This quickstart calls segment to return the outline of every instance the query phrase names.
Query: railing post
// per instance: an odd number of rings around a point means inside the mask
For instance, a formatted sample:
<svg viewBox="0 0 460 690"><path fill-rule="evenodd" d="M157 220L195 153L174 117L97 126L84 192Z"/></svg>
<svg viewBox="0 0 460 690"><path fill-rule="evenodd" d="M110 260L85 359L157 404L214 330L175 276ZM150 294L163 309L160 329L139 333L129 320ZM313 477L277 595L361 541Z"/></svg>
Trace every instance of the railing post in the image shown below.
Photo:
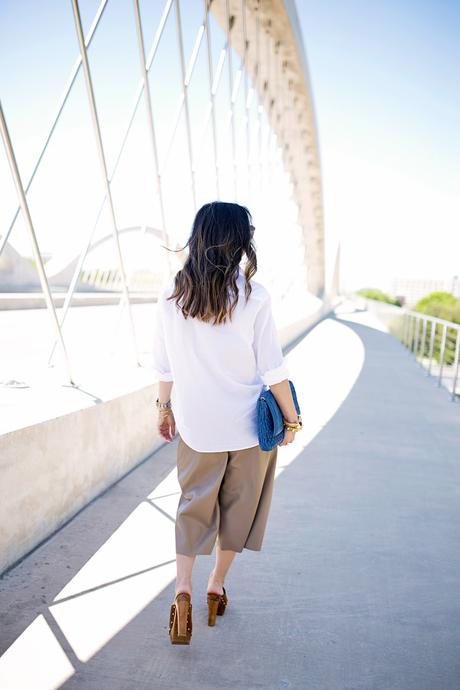
<svg viewBox="0 0 460 690"><path fill-rule="evenodd" d="M415 328L415 316L411 314L411 319L410 338L410 342L409 349L412 354L413 351L413 344Z"/></svg>
<svg viewBox="0 0 460 690"><path fill-rule="evenodd" d="M402 336L401 340L404 347L407 347L407 335L409 318L407 313L405 312L403 315L403 319Z"/></svg>
<svg viewBox="0 0 460 690"><path fill-rule="evenodd" d="M459 363L460 341L460 328L456 328L456 344L454 360L454 365L453 363L454 371L454 376L453 380L451 397L454 402L456 399L456 386L458 375Z"/></svg>
<svg viewBox="0 0 460 690"><path fill-rule="evenodd" d="M415 345L414 349L415 359L417 363L418 346L419 342L420 321L420 318L415 316L416 320L416 326Z"/></svg>
<svg viewBox="0 0 460 690"><path fill-rule="evenodd" d="M437 322L432 319L431 320L431 327L430 342L429 363L427 375L431 375L431 370L433 354L434 350L434 343L437 326Z"/></svg>
<svg viewBox="0 0 460 690"><path fill-rule="evenodd" d="M443 324L443 329L441 342L440 357L440 366L438 378L438 386L442 385L441 384L443 367L444 360L444 356L446 339L447 328L446 324Z"/></svg>
<svg viewBox="0 0 460 690"><path fill-rule="evenodd" d="M424 316L423 319L422 340L421 347L420 364L423 368L423 359L425 347L426 337L427 320Z"/></svg>
<svg viewBox="0 0 460 690"><path fill-rule="evenodd" d="M403 318L400 341L405 346L407 323L407 315L408 314L404 313L402 318Z"/></svg>
<svg viewBox="0 0 460 690"><path fill-rule="evenodd" d="M411 331L412 323L412 319L410 314L407 315L406 337L405 345L407 350L409 350L410 345Z"/></svg>

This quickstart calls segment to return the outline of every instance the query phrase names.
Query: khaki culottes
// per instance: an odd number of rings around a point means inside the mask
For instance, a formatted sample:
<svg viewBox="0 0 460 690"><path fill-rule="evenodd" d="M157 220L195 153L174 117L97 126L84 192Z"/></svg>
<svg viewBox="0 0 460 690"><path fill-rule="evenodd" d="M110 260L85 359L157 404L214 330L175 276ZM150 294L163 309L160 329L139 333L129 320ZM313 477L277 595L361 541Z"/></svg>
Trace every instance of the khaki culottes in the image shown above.
<svg viewBox="0 0 460 690"><path fill-rule="evenodd" d="M245 548L257 551L261 549L271 503L278 446L269 451L263 451L259 445L247 449L217 452L198 452L189 447L180 435L177 450L177 470L181 493L178 505L175 525L176 553L187 555L211 554L217 538L220 549L240 552Z"/></svg>

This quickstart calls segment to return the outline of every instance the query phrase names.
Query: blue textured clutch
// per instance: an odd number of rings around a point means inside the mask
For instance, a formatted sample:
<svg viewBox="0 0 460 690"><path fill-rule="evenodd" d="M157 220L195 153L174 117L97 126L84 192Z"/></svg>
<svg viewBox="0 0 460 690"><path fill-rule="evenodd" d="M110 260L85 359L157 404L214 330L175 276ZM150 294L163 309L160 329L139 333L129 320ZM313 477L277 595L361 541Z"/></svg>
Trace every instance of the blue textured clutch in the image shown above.
<svg viewBox="0 0 460 690"><path fill-rule="evenodd" d="M257 404L257 420L259 444L262 450L270 450L280 443L283 439L285 434L284 428L283 415L272 392L269 390L263 390L258 399ZM294 385L289 379L289 382L293 398L298 415L301 414Z"/></svg>

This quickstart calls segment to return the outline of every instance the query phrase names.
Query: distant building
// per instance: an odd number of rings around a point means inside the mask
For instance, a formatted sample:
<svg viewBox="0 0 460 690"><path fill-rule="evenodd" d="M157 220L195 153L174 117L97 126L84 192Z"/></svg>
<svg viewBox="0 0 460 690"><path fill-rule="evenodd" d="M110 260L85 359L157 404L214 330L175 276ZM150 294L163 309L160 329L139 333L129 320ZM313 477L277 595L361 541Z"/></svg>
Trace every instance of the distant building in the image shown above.
<svg viewBox="0 0 460 690"><path fill-rule="evenodd" d="M391 296L400 300L403 305L409 308L413 306L422 298L433 292L438 291L448 292L460 298L460 281L458 275L448 279L432 279L414 278L410 279L398 278L392 280Z"/></svg>

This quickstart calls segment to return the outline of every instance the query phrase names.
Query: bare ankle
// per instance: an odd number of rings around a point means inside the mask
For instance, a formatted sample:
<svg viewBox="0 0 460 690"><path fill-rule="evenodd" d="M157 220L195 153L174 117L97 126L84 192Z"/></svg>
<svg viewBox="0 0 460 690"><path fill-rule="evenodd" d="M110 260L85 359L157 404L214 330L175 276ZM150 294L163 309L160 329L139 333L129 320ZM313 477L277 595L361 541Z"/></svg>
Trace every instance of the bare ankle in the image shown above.
<svg viewBox="0 0 460 690"><path fill-rule="evenodd" d="M223 576L216 574L215 570L212 570L209 577L209 580L216 584L223 586L225 578Z"/></svg>
<svg viewBox="0 0 460 690"><path fill-rule="evenodd" d="M175 592L176 594L180 592L186 592L190 593L191 596L192 592L192 585L190 581L176 581Z"/></svg>

